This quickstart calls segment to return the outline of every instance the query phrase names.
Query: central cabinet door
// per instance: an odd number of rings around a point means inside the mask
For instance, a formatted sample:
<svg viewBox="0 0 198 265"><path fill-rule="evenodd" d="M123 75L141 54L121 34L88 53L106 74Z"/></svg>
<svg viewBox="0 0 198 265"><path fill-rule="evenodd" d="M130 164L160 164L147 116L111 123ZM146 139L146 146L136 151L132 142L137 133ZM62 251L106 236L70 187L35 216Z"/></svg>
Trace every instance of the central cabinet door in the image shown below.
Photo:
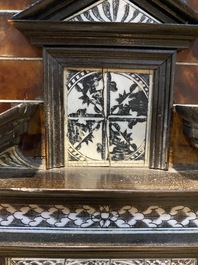
<svg viewBox="0 0 198 265"><path fill-rule="evenodd" d="M77 69L64 69L65 90L65 111L66 115L65 124L66 131L65 140L65 149L66 165L93 166L128 166L147 166L148 156L148 143L147 139L150 131L149 124L150 111L149 102L152 91L152 71L139 71L103 69L87 69L83 70Z"/></svg>

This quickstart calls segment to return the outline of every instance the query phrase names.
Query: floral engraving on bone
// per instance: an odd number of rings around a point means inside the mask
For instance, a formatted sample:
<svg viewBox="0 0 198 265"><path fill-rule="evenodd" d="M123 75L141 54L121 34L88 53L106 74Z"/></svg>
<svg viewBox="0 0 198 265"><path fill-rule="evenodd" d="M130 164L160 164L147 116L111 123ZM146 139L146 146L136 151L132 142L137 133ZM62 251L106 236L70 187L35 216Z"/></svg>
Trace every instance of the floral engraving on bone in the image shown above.
<svg viewBox="0 0 198 265"><path fill-rule="evenodd" d="M67 113L68 117L67 126L68 154L68 161L79 161L84 162L88 161L97 162L97 161L109 163L116 161L145 161L145 155L147 119L149 90L149 74L125 73L106 71L85 71L65 70L67 92Z"/></svg>

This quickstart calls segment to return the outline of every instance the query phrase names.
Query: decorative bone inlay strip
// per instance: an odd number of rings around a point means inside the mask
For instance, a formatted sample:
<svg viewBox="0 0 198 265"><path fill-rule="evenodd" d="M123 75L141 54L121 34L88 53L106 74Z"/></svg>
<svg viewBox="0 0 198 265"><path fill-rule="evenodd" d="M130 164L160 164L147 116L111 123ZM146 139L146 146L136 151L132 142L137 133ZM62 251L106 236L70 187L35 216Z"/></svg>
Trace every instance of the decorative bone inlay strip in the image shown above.
<svg viewBox="0 0 198 265"><path fill-rule="evenodd" d="M83 260L69 259L63 260L65 259L22 259L24 258L18 259L14 259L14 258L8 260L8 265L196 265L196 259L144 259L129 259L121 260L111 259L113 260L89 259Z"/></svg>
<svg viewBox="0 0 198 265"><path fill-rule="evenodd" d="M28 227L56 228L96 228L100 229L105 228L117 229L124 228L130 229L153 228L198 228L198 210L190 208L187 206L177 206L167 209L157 206L152 206L148 207L143 210L139 209L131 205L127 205L120 208L111 206L98 206L94 207L89 205L43 205L29 204L31 205L20 205L0 204L0 227Z"/></svg>
<svg viewBox="0 0 198 265"><path fill-rule="evenodd" d="M8 259L8 265L64 265L65 261L64 259L40 259L32 258L34 259L18 258L10 258L12 259Z"/></svg>

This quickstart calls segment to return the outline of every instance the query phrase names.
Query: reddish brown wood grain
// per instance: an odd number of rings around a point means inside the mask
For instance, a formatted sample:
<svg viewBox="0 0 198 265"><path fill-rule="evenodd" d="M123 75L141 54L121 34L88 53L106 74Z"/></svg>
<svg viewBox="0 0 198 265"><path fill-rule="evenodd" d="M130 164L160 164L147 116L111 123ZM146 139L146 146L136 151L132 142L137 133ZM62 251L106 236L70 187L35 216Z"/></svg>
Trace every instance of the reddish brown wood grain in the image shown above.
<svg viewBox="0 0 198 265"><path fill-rule="evenodd" d="M187 0L187 4L193 9L198 12L198 1L196 0Z"/></svg>
<svg viewBox="0 0 198 265"><path fill-rule="evenodd" d="M45 138L44 119L44 113L43 104L40 104L38 108L34 114L31 118L28 124L27 132L21 136L21 141L19 145L19 147L23 154L24 155L28 157L41 157L45 156Z"/></svg>
<svg viewBox="0 0 198 265"><path fill-rule="evenodd" d="M195 40L195 41L191 43L190 48L182 51L180 52L178 52L177 57L177 62L192 63L198 63L198 39Z"/></svg>
<svg viewBox="0 0 198 265"><path fill-rule="evenodd" d="M0 106L0 113L1 113L11 108L11 103L2 103L1 101Z"/></svg>
<svg viewBox="0 0 198 265"><path fill-rule="evenodd" d="M0 0L0 9L7 10L5 9L12 10L19 10L24 9L32 4L36 2L36 0L16 0L18 1L14 0Z"/></svg>
<svg viewBox="0 0 198 265"><path fill-rule="evenodd" d="M6 60L0 60L0 99L13 100L32 100L37 98L41 98L43 95L43 66L41 61L26 61L10 60L12 61Z"/></svg>
<svg viewBox="0 0 198 265"><path fill-rule="evenodd" d="M183 124L182 120L176 112L175 110L173 113L172 127L171 134L171 141L170 158L170 162L173 166L174 168L174 165L183 164L193 164L197 165L198 163L198 149L194 147L191 146L190 139L186 136L183 133Z"/></svg>
<svg viewBox="0 0 198 265"><path fill-rule="evenodd" d="M37 48L31 45L28 39L19 31L14 27L8 23L8 21L11 17L13 14L4 13L0 15L0 56L7 56L12 57L10 56L17 57L42 57L42 49Z"/></svg>
<svg viewBox="0 0 198 265"><path fill-rule="evenodd" d="M190 65L177 65L176 69L175 82L174 101L175 103L180 104L198 104L198 66Z"/></svg>

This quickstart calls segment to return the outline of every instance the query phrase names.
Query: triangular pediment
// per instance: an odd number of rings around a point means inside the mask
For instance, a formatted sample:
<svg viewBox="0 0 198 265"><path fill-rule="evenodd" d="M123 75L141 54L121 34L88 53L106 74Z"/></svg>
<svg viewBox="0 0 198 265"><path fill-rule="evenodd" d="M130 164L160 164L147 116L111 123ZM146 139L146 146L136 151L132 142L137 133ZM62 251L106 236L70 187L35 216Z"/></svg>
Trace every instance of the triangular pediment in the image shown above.
<svg viewBox="0 0 198 265"><path fill-rule="evenodd" d="M92 5L69 17L63 20L66 20L64 21L93 22L101 22L134 23L161 23L160 21L143 10L133 3L128 0L101 0L99 1L98 1Z"/></svg>
<svg viewBox="0 0 198 265"><path fill-rule="evenodd" d="M197 37L198 26L193 24L198 24L198 14L196 13L180 0L90 0L83 1L81 0L41 0L36 2L28 8L12 17L11 23L18 29L28 36L33 44L39 46L54 45L58 46L71 45L115 46L136 47L180 48L180 49L188 47L190 41Z"/></svg>
<svg viewBox="0 0 198 265"><path fill-rule="evenodd" d="M80 0L41 0L37 1L28 8L14 16L12 20L33 20L63 21L63 20L67 21L104 22L116 22L157 24L161 23L192 24L198 24L198 14L193 10L182 0L131 0L88 0L84 1Z"/></svg>

